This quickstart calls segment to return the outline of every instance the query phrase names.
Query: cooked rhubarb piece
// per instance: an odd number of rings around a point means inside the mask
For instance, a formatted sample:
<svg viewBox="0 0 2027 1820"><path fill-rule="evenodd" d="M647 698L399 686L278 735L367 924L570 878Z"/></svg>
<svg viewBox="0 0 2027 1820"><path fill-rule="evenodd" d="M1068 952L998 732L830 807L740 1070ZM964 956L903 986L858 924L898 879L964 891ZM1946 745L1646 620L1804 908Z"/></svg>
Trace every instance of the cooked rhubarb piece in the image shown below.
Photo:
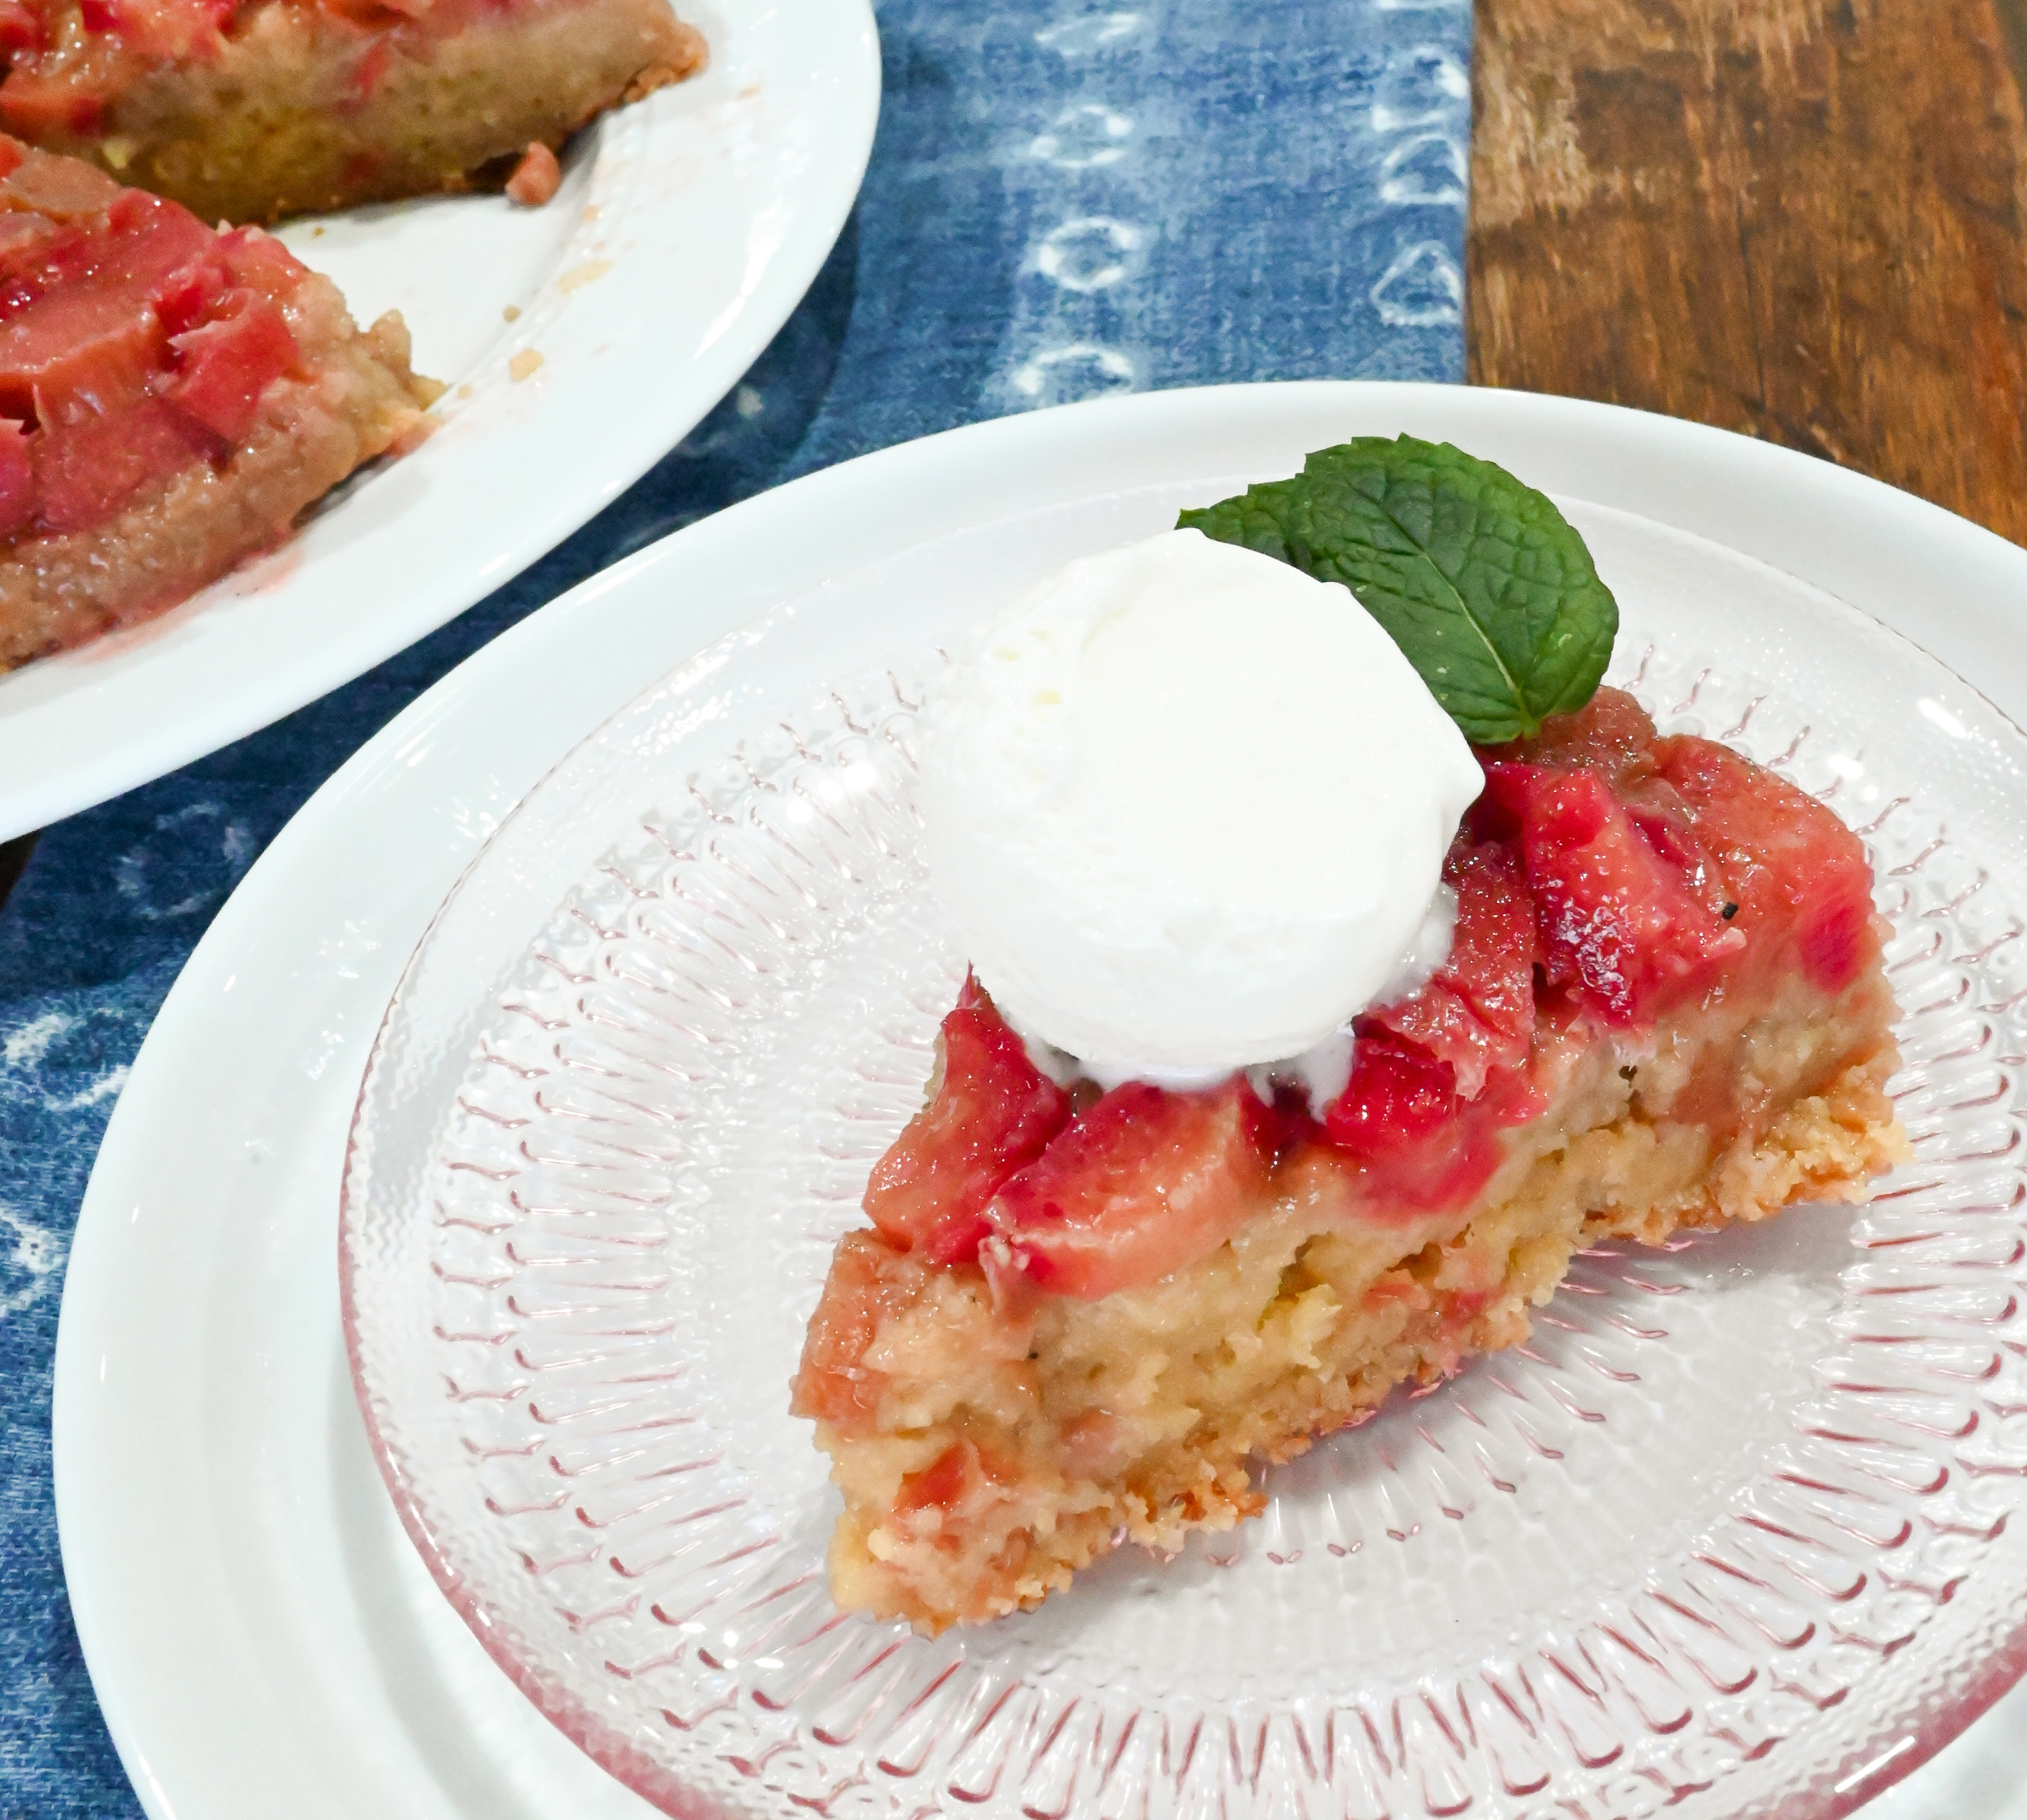
<svg viewBox="0 0 2027 1820"><path fill-rule="evenodd" d="M694 73L706 60L702 37L677 19L662 0L0 0L0 36L9 70L0 86L0 127L42 147L93 161L122 180L181 202L208 221L268 222L289 215L421 194L504 186L519 171L518 199L534 200L553 191L551 153L570 133L607 109Z"/></svg>
<svg viewBox="0 0 2027 1820"><path fill-rule="evenodd" d="M171 605L289 533L295 516L365 460L421 438L434 388L409 371L407 332L394 314L360 333L335 288L256 229L216 233L176 203L120 187L92 167L0 139L0 670L75 644Z"/></svg>
<svg viewBox="0 0 2027 1820"><path fill-rule="evenodd" d="M937 1090L875 1175L867 1206L876 1228L843 1240L809 1332L793 1407L812 1419L846 1501L829 1558L838 1603L932 1629L1033 1605L1124 1536L1163 1551L1262 1507L1248 1459L1284 1460L1368 1414L1403 1380L1437 1381L1472 1354L1518 1343L1580 1246L1613 1235L1656 1243L1677 1230L1760 1219L1797 1201L1852 1199L1905 1150L1883 1086L1896 1061L1868 869L1859 841L1822 804L1716 743L1661 736L1631 697L1609 689L1532 741L1481 753L1487 782L1444 867L1459 906L1450 957L1422 989L1361 1017L1348 1083L1321 1112L1284 1090L1268 1105L1243 1077L1193 1094L1139 1084L1055 1095L974 983L945 1026ZM884 1197L912 1184L904 1218Z"/></svg>
<svg viewBox="0 0 2027 1820"><path fill-rule="evenodd" d="M1152 1279L1218 1248L1267 1180L1274 1146L1275 1118L1242 1078L1235 1078L1213 1092L1183 1094L1130 1081L1099 1098L1031 1163L1003 1182L985 1213L992 1236L974 1253L1005 1301L1016 1298L1018 1284L1091 1300Z"/></svg>
<svg viewBox="0 0 2027 1820"><path fill-rule="evenodd" d="M864 1198L865 1210L879 1231L903 1249L914 1249L936 1261L975 1258L988 1231L984 1210L1010 1176L1039 1156L1070 1116L1069 1098L1035 1067L1019 1038L1006 1026L975 979L968 978L957 1005L943 1021L938 1040L938 1064L926 1104L876 1167Z"/></svg>

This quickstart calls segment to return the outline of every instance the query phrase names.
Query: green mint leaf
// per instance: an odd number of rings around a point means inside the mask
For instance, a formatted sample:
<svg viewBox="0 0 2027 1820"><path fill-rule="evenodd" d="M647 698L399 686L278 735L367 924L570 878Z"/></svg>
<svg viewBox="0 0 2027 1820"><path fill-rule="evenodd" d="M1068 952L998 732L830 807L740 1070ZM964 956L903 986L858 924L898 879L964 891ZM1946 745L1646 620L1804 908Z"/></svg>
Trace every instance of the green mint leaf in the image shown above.
<svg viewBox="0 0 2027 1820"><path fill-rule="evenodd" d="M1359 439L1309 456L1301 475L1251 487L1237 497L1181 515L1177 524L1291 563L1321 580L1342 582L1386 630L1468 739L1485 746L1534 734L1547 716L1577 711L1592 698L1610 657L1618 612L1581 538L1549 499L1497 466L1453 448L1405 437Z"/></svg>

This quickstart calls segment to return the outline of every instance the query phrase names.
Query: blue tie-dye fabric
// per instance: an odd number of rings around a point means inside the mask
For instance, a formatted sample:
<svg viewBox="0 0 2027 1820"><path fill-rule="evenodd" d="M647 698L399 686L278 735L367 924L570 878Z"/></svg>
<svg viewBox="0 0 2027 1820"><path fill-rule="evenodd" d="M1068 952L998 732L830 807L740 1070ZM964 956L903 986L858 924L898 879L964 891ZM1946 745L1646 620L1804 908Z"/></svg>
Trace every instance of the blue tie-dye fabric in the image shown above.
<svg viewBox="0 0 2027 1820"><path fill-rule="evenodd" d="M624 553L742 496L864 451L978 419L1112 391L1318 375L1456 379L1462 375L1460 309L1470 14L1463 0L1121 0L1099 11L1064 0L892 0L880 8L885 89L879 135L857 212L808 298L735 395L631 492L529 574L374 673L238 746L46 833L0 920L0 1814L112 1817L139 1813L99 1719L64 1599L51 1501L49 1416L58 1284L93 1152L133 1055L176 971L238 877L313 788L401 706L503 627Z"/></svg>

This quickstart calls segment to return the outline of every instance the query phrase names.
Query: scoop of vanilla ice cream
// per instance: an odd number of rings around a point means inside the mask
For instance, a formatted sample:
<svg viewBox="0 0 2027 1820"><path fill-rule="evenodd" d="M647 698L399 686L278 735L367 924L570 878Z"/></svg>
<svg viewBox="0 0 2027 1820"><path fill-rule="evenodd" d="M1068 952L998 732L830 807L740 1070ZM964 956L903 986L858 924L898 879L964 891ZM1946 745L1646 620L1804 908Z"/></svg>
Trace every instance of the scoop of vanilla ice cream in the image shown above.
<svg viewBox="0 0 2027 1820"><path fill-rule="evenodd" d="M1275 559L1183 529L1073 563L982 623L926 709L921 748L923 807L932 885L960 929L977 974L1022 1034L1067 1051L1104 1079L1136 1076L1178 1083L1301 1054L1328 1037L1393 980L1438 907L1442 859L1482 779L1466 741L1390 638L1341 585L1323 584Z"/></svg>

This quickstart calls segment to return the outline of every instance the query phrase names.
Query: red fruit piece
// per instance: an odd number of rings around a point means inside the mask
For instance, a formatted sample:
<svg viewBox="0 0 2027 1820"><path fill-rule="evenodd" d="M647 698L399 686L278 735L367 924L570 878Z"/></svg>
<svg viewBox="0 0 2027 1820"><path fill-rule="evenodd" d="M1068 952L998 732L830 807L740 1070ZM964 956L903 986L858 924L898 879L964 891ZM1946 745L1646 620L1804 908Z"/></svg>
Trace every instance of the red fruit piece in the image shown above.
<svg viewBox="0 0 2027 1820"><path fill-rule="evenodd" d="M45 41L44 23L32 9L16 0L0 0L0 55L11 57L44 49Z"/></svg>
<svg viewBox="0 0 2027 1820"><path fill-rule="evenodd" d="M149 58L167 58L207 55L217 49L221 29L236 10L238 0L81 0L81 22L88 30L115 38L127 48Z"/></svg>
<svg viewBox="0 0 2027 1820"><path fill-rule="evenodd" d="M234 284L254 289L278 302L285 301L300 286L306 271L281 241L258 229L238 229L220 235L215 249Z"/></svg>
<svg viewBox="0 0 2027 1820"><path fill-rule="evenodd" d="M1480 750L1477 755L1488 777L1485 790L1466 815L1466 828L1475 841L1511 839L1519 835L1530 797L1532 779L1542 770L1586 769L1601 773L1620 797L1639 792L1655 773L1657 735L1652 720L1633 697L1620 690L1601 687L1584 709L1572 715L1552 717L1533 739Z"/></svg>
<svg viewBox="0 0 2027 1820"><path fill-rule="evenodd" d="M26 526L34 512L36 499L34 476L29 443L23 423L0 418L0 538L11 537Z"/></svg>
<svg viewBox="0 0 2027 1820"><path fill-rule="evenodd" d="M863 1364L864 1355L885 1321L911 1307L919 1295L924 1275L875 1234L861 1231L846 1233L837 1248L820 1301L811 1318L799 1370L791 1389L791 1413L828 1422L846 1433L868 1433L876 1426L886 1380Z"/></svg>
<svg viewBox="0 0 2027 1820"><path fill-rule="evenodd" d="M84 135L97 132L103 122L106 105L105 96L84 89L71 75L41 75L19 67L0 79L0 128L31 139L66 133Z"/></svg>
<svg viewBox="0 0 2027 1820"><path fill-rule="evenodd" d="M1344 1091L1323 1115L1322 1136L1332 1147L1360 1163L1368 1214L1383 1217L1389 1210L1412 1213L1463 1205L1484 1188L1504 1154L1498 1133L1538 1111L1523 1069L1502 1070L1476 1103L1460 1104L1451 1064L1384 1028L1361 1021L1351 1077Z"/></svg>
<svg viewBox="0 0 2027 1820"><path fill-rule="evenodd" d="M1368 1161L1403 1155L1414 1149L1454 1116L1458 1104L1457 1077L1451 1063L1382 1029L1361 1032L1356 1044L1352 1074L1342 1094L1326 1110L1322 1121L1325 1136L1334 1146Z"/></svg>
<svg viewBox="0 0 2027 1820"><path fill-rule="evenodd" d="M1704 846L1680 796L1665 780L1655 776L1641 782L1638 800L1620 799L1639 833L1659 858L1671 868L1706 910L1721 920L1729 897L1729 883Z"/></svg>
<svg viewBox="0 0 2027 1820"><path fill-rule="evenodd" d="M1535 737L1502 750L1500 756L1538 765L1596 769L1605 773L1616 786L1623 786L1652 773L1657 734L1653 722L1634 697L1622 691L1608 687L1598 689L1586 706L1575 714L1550 717Z"/></svg>
<svg viewBox="0 0 2027 1820"><path fill-rule="evenodd" d="M59 221L69 221L99 215L122 193L117 182L93 165L28 148L0 182L10 207L28 209Z"/></svg>
<svg viewBox="0 0 2027 1820"><path fill-rule="evenodd" d="M1271 1169L1277 1121L1241 1076L1211 1091L1178 1094L1139 1081L1123 1084L1095 1103L1033 1163L1006 1181L987 1213L995 1237L980 1253L988 1274L1004 1291L1018 1279L1050 1292L1091 1299L1149 1283L1211 1253L1256 1210Z"/></svg>
<svg viewBox="0 0 2027 1820"><path fill-rule="evenodd" d="M96 275L124 289L152 298L177 272L206 255L212 242L210 233L188 210L162 199L131 191L118 194L104 209L104 231L96 237L93 270Z"/></svg>
<svg viewBox="0 0 2027 1820"><path fill-rule="evenodd" d="M1485 779L1484 790L1466 814L1463 832L1467 837L1479 843L1519 840L1525 825L1528 808L1538 782L1545 773L1543 768L1505 757L1493 758L1481 753L1480 757Z"/></svg>
<svg viewBox="0 0 2027 1820"><path fill-rule="evenodd" d="M561 178L559 164L553 150L541 141L531 142L508 180L505 191L511 201L525 207L539 207L552 199L559 187Z"/></svg>
<svg viewBox="0 0 2027 1820"><path fill-rule="evenodd" d="M1523 851L1536 906L1541 957L1550 983L1571 988L1608 1021L1624 1026L1650 1020L1694 983L1709 962L1744 947L1745 936L1708 907L1678 866L1657 851L1596 770L1536 771L1524 780Z"/></svg>
<svg viewBox="0 0 2027 1820"><path fill-rule="evenodd" d="M881 1233L900 1249L918 1251L941 1264L970 1261L988 1231L984 1215L987 1205L1009 1176L1039 1156L1069 1118L1069 1099L1034 1066L1019 1037L1006 1025L975 979L968 977L957 1006L944 1020L939 1039L940 1063L929 1099L874 1168L864 1202L865 1211Z"/></svg>
<svg viewBox="0 0 2027 1820"><path fill-rule="evenodd" d="M213 251L208 250L159 281L154 290L153 301L157 316L171 337L197 327L213 315L233 285L223 264Z"/></svg>
<svg viewBox="0 0 2027 1820"><path fill-rule="evenodd" d="M1858 976L1879 951L1872 906L1871 872L1861 841L1828 807L1785 780L1712 742L1692 736L1662 741L1659 752L1661 773L1684 802L1699 838L1723 868L1729 891L1738 906L1733 924L1771 966L1798 963L1811 982L1826 991L1841 991Z"/></svg>
<svg viewBox="0 0 2027 1820"><path fill-rule="evenodd" d="M81 412L103 419L142 394L162 340L153 315L128 298L89 285L49 293L0 328L0 409L19 420L62 421Z"/></svg>
<svg viewBox="0 0 2027 1820"><path fill-rule="evenodd" d="M973 1523L1008 1497L1007 1486L1019 1484L1018 1468L1010 1467L967 1438L953 1443L928 1467L902 1478L893 1510L901 1516L934 1508L954 1529Z"/></svg>
<svg viewBox="0 0 2027 1820"><path fill-rule="evenodd" d="M1535 917L1518 846L1502 841L1454 847L1445 865L1443 878L1457 893L1458 914L1450 955L1428 983L1408 998L1373 1013L1371 1024L1392 1031L1449 1064L1455 1073L1455 1092L1466 1102L1476 1098L1492 1070L1517 1066L1528 1054L1534 1025L1533 968L1536 955Z"/></svg>
<svg viewBox="0 0 2027 1820"><path fill-rule="evenodd" d="M162 388L162 396L229 443L238 442L252 424L263 391L297 363L299 351L279 308L252 291L241 289L227 294L212 320L174 336L171 343L178 357L178 371Z"/></svg>
<svg viewBox="0 0 2027 1820"><path fill-rule="evenodd" d="M41 529L58 533L88 529L103 522L150 482L211 454L215 445L209 435L158 401L145 396L116 415L105 419L86 413L74 422L44 429L31 440Z"/></svg>

